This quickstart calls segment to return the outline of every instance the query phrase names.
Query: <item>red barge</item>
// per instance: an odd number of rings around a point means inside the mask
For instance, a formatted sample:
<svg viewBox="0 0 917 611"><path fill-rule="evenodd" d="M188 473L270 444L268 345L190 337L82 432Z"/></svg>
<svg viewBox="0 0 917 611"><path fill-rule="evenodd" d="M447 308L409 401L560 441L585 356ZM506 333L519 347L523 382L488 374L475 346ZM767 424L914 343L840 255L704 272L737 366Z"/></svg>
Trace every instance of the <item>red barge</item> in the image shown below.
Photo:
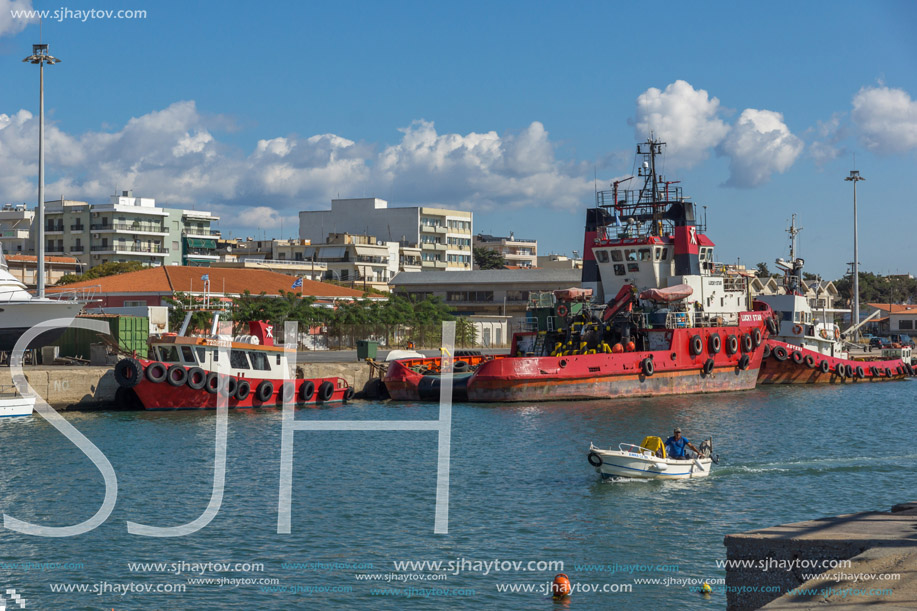
<svg viewBox="0 0 917 611"><path fill-rule="evenodd" d="M636 148L643 161L639 174L644 186L634 190L619 190L618 186L630 179L613 182L613 190L596 193L596 206L587 210L584 249L583 287L537 296L529 306L527 328L514 334L510 356L455 359L454 399L481 402L574 400L734 391L755 388L767 337L778 325L768 305L750 299L747 275L730 272L713 262L713 243L696 220L695 205L683 196L680 188L656 174L656 159L665 144L650 139ZM439 358L391 362L384 380L391 398L398 400L438 399Z"/></svg>
<svg viewBox="0 0 917 611"><path fill-rule="evenodd" d="M297 379L283 347L274 345L270 326L260 322L251 322L252 335L243 337L248 341L230 341L213 337L188 337L172 333L150 338L150 358L124 358L116 366L114 372L122 402L131 402L123 394L133 392L144 408L149 410L184 409L216 409L218 394L228 397L228 408L252 408L281 406L287 400L299 405L315 405L346 401L353 397L354 392L344 379L336 377ZM230 359L225 376L218 373L221 357Z"/></svg>

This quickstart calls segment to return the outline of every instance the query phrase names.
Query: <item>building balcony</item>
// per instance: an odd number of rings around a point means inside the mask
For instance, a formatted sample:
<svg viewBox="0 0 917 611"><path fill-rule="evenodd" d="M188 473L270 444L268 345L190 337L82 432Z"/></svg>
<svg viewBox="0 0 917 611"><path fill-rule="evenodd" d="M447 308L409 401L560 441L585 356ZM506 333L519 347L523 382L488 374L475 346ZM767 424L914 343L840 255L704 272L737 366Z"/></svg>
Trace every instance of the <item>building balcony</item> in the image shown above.
<svg viewBox="0 0 917 611"><path fill-rule="evenodd" d="M47 226L45 230L45 234L48 235L58 234L62 234L64 229L62 225L55 225L53 226Z"/></svg>
<svg viewBox="0 0 917 611"><path fill-rule="evenodd" d="M74 247L69 250L69 254L72 255L80 255L84 254L85 250L84 247Z"/></svg>
<svg viewBox="0 0 917 611"><path fill-rule="evenodd" d="M422 232L438 234L447 234L447 228L443 226L429 225L421 225L421 230Z"/></svg>
<svg viewBox="0 0 917 611"><path fill-rule="evenodd" d="M141 254L159 256L167 256L170 250L157 246L113 244L111 245L91 245L91 252L94 254Z"/></svg>
<svg viewBox="0 0 917 611"><path fill-rule="evenodd" d="M86 225L80 224L74 224L70 225L70 231L73 232L82 232L86 229Z"/></svg>
<svg viewBox="0 0 917 611"><path fill-rule="evenodd" d="M62 247L55 247L53 248L48 248L44 251L46 256L64 256L64 252Z"/></svg>
<svg viewBox="0 0 917 611"><path fill-rule="evenodd" d="M0 239L28 239L30 236L30 230L23 230L11 229L9 230L3 230L0 234Z"/></svg>
<svg viewBox="0 0 917 611"><path fill-rule="evenodd" d="M208 229L203 229L185 228L182 232L182 237L218 238L221 237L221 232Z"/></svg>
<svg viewBox="0 0 917 611"><path fill-rule="evenodd" d="M91 230L101 232L111 232L137 234L162 235L168 235L169 232L161 225L142 223L113 223L111 224L91 224Z"/></svg>

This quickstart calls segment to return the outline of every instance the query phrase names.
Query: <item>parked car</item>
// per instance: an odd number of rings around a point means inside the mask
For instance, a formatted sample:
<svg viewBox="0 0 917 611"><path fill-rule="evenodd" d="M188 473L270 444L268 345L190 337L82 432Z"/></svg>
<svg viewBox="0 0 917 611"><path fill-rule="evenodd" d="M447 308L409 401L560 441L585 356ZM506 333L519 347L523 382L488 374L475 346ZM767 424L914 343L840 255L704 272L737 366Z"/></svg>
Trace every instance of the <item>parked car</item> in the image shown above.
<svg viewBox="0 0 917 611"><path fill-rule="evenodd" d="M869 346L875 348L879 348L879 349L892 347L891 346L892 343L889 338L881 337L872 337L869 341Z"/></svg>
<svg viewBox="0 0 917 611"><path fill-rule="evenodd" d="M907 347L914 348L914 343L910 336L903 334L898 334L896 335L892 335L890 339L893 344L898 344L903 347Z"/></svg>

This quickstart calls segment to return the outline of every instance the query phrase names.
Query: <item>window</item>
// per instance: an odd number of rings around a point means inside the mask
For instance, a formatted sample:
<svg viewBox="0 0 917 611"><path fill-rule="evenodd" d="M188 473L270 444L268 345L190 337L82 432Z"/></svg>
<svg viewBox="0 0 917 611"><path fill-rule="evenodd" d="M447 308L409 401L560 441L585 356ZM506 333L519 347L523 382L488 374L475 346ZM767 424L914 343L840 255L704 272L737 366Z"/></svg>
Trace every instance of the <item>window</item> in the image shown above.
<svg viewBox="0 0 917 611"><path fill-rule="evenodd" d="M639 261L650 261L652 260L651 256L651 252L649 248L639 249Z"/></svg>
<svg viewBox="0 0 917 611"><path fill-rule="evenodd" d="M663 249L658 247L654 249L655 257L655 261L660 261L662 255Z"/></svg>
<svg viewBox="0 0 917 611"><path fill-rule="evenodd" d="M164 362L179 363L178 352L174 346L169 346L167 347L159 347L159 360Z"/></svg>
<svg viewBox="0 0 917 611"><path fill-rule="evenodd" d="M196 363L194 354L190 346L182 346L181 349L182 358L184 362L194 364Z"/></svg>
<svg viewBox="0 0 917 611"><path fill-rule="evenodd" d="M625 252L625 256L626 260L631 261L636 261L637 259L637 253L635 249L627 249Z"/></svg>
<svg viewBox="0 0 917 611"><path fill-rule="evenodd" d="M914 320L904 319L900 319L898 322L898 330L911 330L914 328L913 324Z"/></svg>
<svg viewBox="0 0 917 611"><path fill-rule="evenodd" d="M206 352L203 348L197 347L199 348L195 348L196 353L198 358L198 362L202 364L205 363L206 356Z"/></svg>
<svg viewBox="0 0 917 611"><path fill-rule="evenodd" d="M125 300L123 304L124 307L142 307L147 305L146 301L140 300Z"/></svg>
<svg viewBox="0 0 917 611"><path fill-rule="evenodd" d="M662 252L661 260L665 261L667 258L668 248L664 248L663 247Z"/></svg>
<svg viewBox="0 0 917 611"><path fill-rule="evenodd" d="M507 290L505 294L507 301L523 302L527 302L530 295L529 291L513 290Z"/></svg>
<svg viewBox="0 0 917 611"><path fill-rule="evenodd" d="M605 250L596 250L595 252L597 260L602 263L607 263L609 260L608 252Z"/></svg>
<svg viewBox="0 0 917 611"><path fill-rule="evenodd" d="M250 368L245 352L241 350L232 349L230 353L230 366L233 368L246 369Z"/></svg>
<svg viewBox="0 0 917 611"><path fill-rule="evenodd" d="M253 351L248 353L252 364L252 368L256 370L261 370L263 371L270 370L270 365L266 355L260 352L255 352Z"/></svg>
<svg viewBox="0 0 917 611"><path fill-rule="evenodd" d="M623 258L622 253L619 249L615 249L611 251L611 256L612 260L618 262L623 261Z"/></svg>
<svg viewBox="0 0 917 611"><path fill-rule="evenodd" d="M621 276L625 274L624 264L615 264L614 267L614 271L615 275L617 275Z"/></svg>
<svg viewBox="0 0 917 611"><path fill-rule="evenodd" d="M628 263L627 266L628 272L639 272L639 264L637 263Z"/></svg>

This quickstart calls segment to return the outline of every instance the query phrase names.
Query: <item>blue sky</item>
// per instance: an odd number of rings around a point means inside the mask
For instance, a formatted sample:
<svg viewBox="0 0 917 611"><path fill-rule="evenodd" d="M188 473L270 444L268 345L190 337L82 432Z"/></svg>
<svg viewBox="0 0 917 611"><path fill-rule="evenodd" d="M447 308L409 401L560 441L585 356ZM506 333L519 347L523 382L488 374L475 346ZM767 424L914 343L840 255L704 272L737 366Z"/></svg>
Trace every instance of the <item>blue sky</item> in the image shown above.
<svg viewBox="0 0 917 611"><path fill-rule="evenodd" d="M706 209L719 260L753 263L787 255L786 224L795 211L804 229L799 242L808 270L835 279L852 259L852 187L843 180L855 163L868 181L858 184L862 268L880 273L917 272L913 229L917 135L917 39L909 30L917 20L914 2L625 3L615 2L351 2L319 3L37 2L0 0L0 203L36 201L37 68L21 63L39 37L39 24L12 18L9 10L146 10L145 19L45 19L40 36L63 61L46 72L48 196L99 201L126 187L168 205L215 210L227 235L292 235L299 210L328 208L332 196L379 196L396 205L430 204L473 209L477 231L538 238L541 253L581 251L584 210L592 201L596 174L600 190L613 178L631 174L634 145L652 129L669 144L665 173Z"/></svg>

